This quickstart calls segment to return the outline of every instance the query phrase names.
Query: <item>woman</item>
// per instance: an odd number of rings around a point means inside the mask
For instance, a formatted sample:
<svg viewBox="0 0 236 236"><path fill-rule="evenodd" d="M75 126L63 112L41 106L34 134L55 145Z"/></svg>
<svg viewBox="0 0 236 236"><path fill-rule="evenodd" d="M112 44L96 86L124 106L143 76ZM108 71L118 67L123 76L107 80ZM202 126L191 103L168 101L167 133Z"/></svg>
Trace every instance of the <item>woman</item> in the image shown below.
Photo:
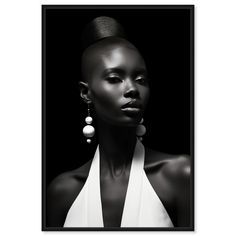
<svg viewBox="0 0 236 236"><path fill-rule="evenodd" d="M158 152L143 146L140 140L145 132L142 119L149 97L149 87L145 62L136 47L126 39L123 29L117 21L108 17L98 17L91 22L84 31L83 38L85 43L81 66L83 79L80 83L81 98L88 104L88 115L86 119L87 126L83 130L89 144L92 140L94 130L93 125L96 119L95 127L99 144L93 159L81 167L58 176L49 187L47 201L47 227L180 227L190 227L190 162L187 156L176 156ZM94 115L89 115L91 109Z"/></svg>

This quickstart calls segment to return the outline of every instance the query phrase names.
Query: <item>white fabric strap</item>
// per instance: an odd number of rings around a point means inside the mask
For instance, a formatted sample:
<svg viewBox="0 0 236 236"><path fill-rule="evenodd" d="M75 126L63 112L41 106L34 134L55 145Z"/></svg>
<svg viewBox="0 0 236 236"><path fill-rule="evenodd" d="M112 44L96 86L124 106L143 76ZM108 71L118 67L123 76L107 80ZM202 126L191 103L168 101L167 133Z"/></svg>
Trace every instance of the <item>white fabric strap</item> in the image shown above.
<svg viewBox="0 0 236 236"><path fill-rule="evenodd" d="M100 165L99 150L99 146L98 146L95 153L90 169L89 174L85 183L81 191L73 203L68 212L64 225L64 227L103 227L103 222L102 207L100 189L100 173L99 169Z"/></svg>
<svg viewBox="0 0 236 236"><path fill-rule="evenodd" d="M159 198L147 178L144 168L144 162L145 152L144 147L140 141L137 141L132 161L128 185L121 223L121 227L174 227L169 216ZM100 168L99 146L98 146L93 160L91 166L88 177L84 186L69 210L63 227L103 227L103 220L100 187Z"/></svg>
<svg viewBox="0 0 236 236"><path fill-rule="evenodd" d="M142 144L138 141L137 142L133 157L130 173L127 191L124 206L121 224L121 227L137 226L139 224L140 212L140 204L142 195L141 195L143 183L142 178L143 173L144 157L144 149Z"/></svg>
<svg viewBox="0 0 236 236"><path fill-rule="evenodd" d="M173 225L168 214L156 193L152 187L148 179L144 170L145 151L144 147L141 142L137 141L132 163L127 191L123 213L121 227L173 227Z"/></svg>

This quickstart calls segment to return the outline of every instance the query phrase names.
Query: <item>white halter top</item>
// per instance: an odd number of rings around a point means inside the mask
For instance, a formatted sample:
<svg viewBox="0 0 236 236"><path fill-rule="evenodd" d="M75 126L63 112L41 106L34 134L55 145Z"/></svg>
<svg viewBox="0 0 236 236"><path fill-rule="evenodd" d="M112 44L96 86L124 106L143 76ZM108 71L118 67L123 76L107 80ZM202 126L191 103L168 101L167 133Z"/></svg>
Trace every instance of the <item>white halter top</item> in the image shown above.
<svg viewBox="0 0 236 236"><path fill-rule="evenodd" d="M132 161L128 185L121 223L121 227L174 227L170 218L162 203L147 178L144 168L144 160L145 152L144 147L140 141L137 141ZM87 179L82 189L68 211L64 225L64 227L104 227L103 221L102 206L100 188L100 163L99 146L98 146L93 159Z"/></svg>

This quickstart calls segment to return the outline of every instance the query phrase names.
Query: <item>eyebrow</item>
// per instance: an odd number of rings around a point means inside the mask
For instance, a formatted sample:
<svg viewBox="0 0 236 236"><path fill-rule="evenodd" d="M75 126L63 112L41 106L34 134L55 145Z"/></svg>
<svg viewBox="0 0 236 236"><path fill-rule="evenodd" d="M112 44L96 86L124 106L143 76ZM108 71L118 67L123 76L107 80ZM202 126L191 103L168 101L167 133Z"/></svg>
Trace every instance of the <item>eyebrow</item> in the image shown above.
<svg viewBox="0 0 236 236"><path fill-rule="evenodd" d="M103 71L103 75L105 75L105 76L111 73L115 73L124 74L124 70L122 68L116 67L114 68L108 68Z"/></svg>
<svg viewBox="0 0 236 236"><path fill-rule="evenodd" d="M125 70L119 67L114 67L116 68L108 68L103 71L103 75L106 76L110 74L110 73L114 73L123 74L121 75L125 74ZM137 69L131 74L135 76L136 75L143 74L147 76L147 70L144 68L139 68Z"/></svg>

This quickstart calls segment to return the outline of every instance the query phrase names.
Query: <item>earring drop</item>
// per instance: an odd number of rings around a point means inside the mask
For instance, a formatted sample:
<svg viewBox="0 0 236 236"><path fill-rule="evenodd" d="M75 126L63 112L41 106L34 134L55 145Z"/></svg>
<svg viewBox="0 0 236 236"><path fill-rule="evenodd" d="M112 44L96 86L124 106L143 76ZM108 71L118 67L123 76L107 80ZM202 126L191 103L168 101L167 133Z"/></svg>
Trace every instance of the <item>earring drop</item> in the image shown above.
<svg viewBox="0 0 236 236"><path fill-rule="evenodd" d="M139 140L142 141L143 140L142 136L146 133L146 129L144 125L143 124L144 119L142 118L138 126L137 125L136 134L137 135Z"/></svg>
<svg viewBox="0 0 236 236"><path fill-rule="evenodd" d="M84 135L87 139L87 143L91 143L91 139L89 138L92 138L94 136L95 132L95 130L93 126L91 125L93 121L92 116L91 118L90 113L89 102L88 104L88 115L85 119L86 124L87 124L83 129L83 133Z"/></svg>

